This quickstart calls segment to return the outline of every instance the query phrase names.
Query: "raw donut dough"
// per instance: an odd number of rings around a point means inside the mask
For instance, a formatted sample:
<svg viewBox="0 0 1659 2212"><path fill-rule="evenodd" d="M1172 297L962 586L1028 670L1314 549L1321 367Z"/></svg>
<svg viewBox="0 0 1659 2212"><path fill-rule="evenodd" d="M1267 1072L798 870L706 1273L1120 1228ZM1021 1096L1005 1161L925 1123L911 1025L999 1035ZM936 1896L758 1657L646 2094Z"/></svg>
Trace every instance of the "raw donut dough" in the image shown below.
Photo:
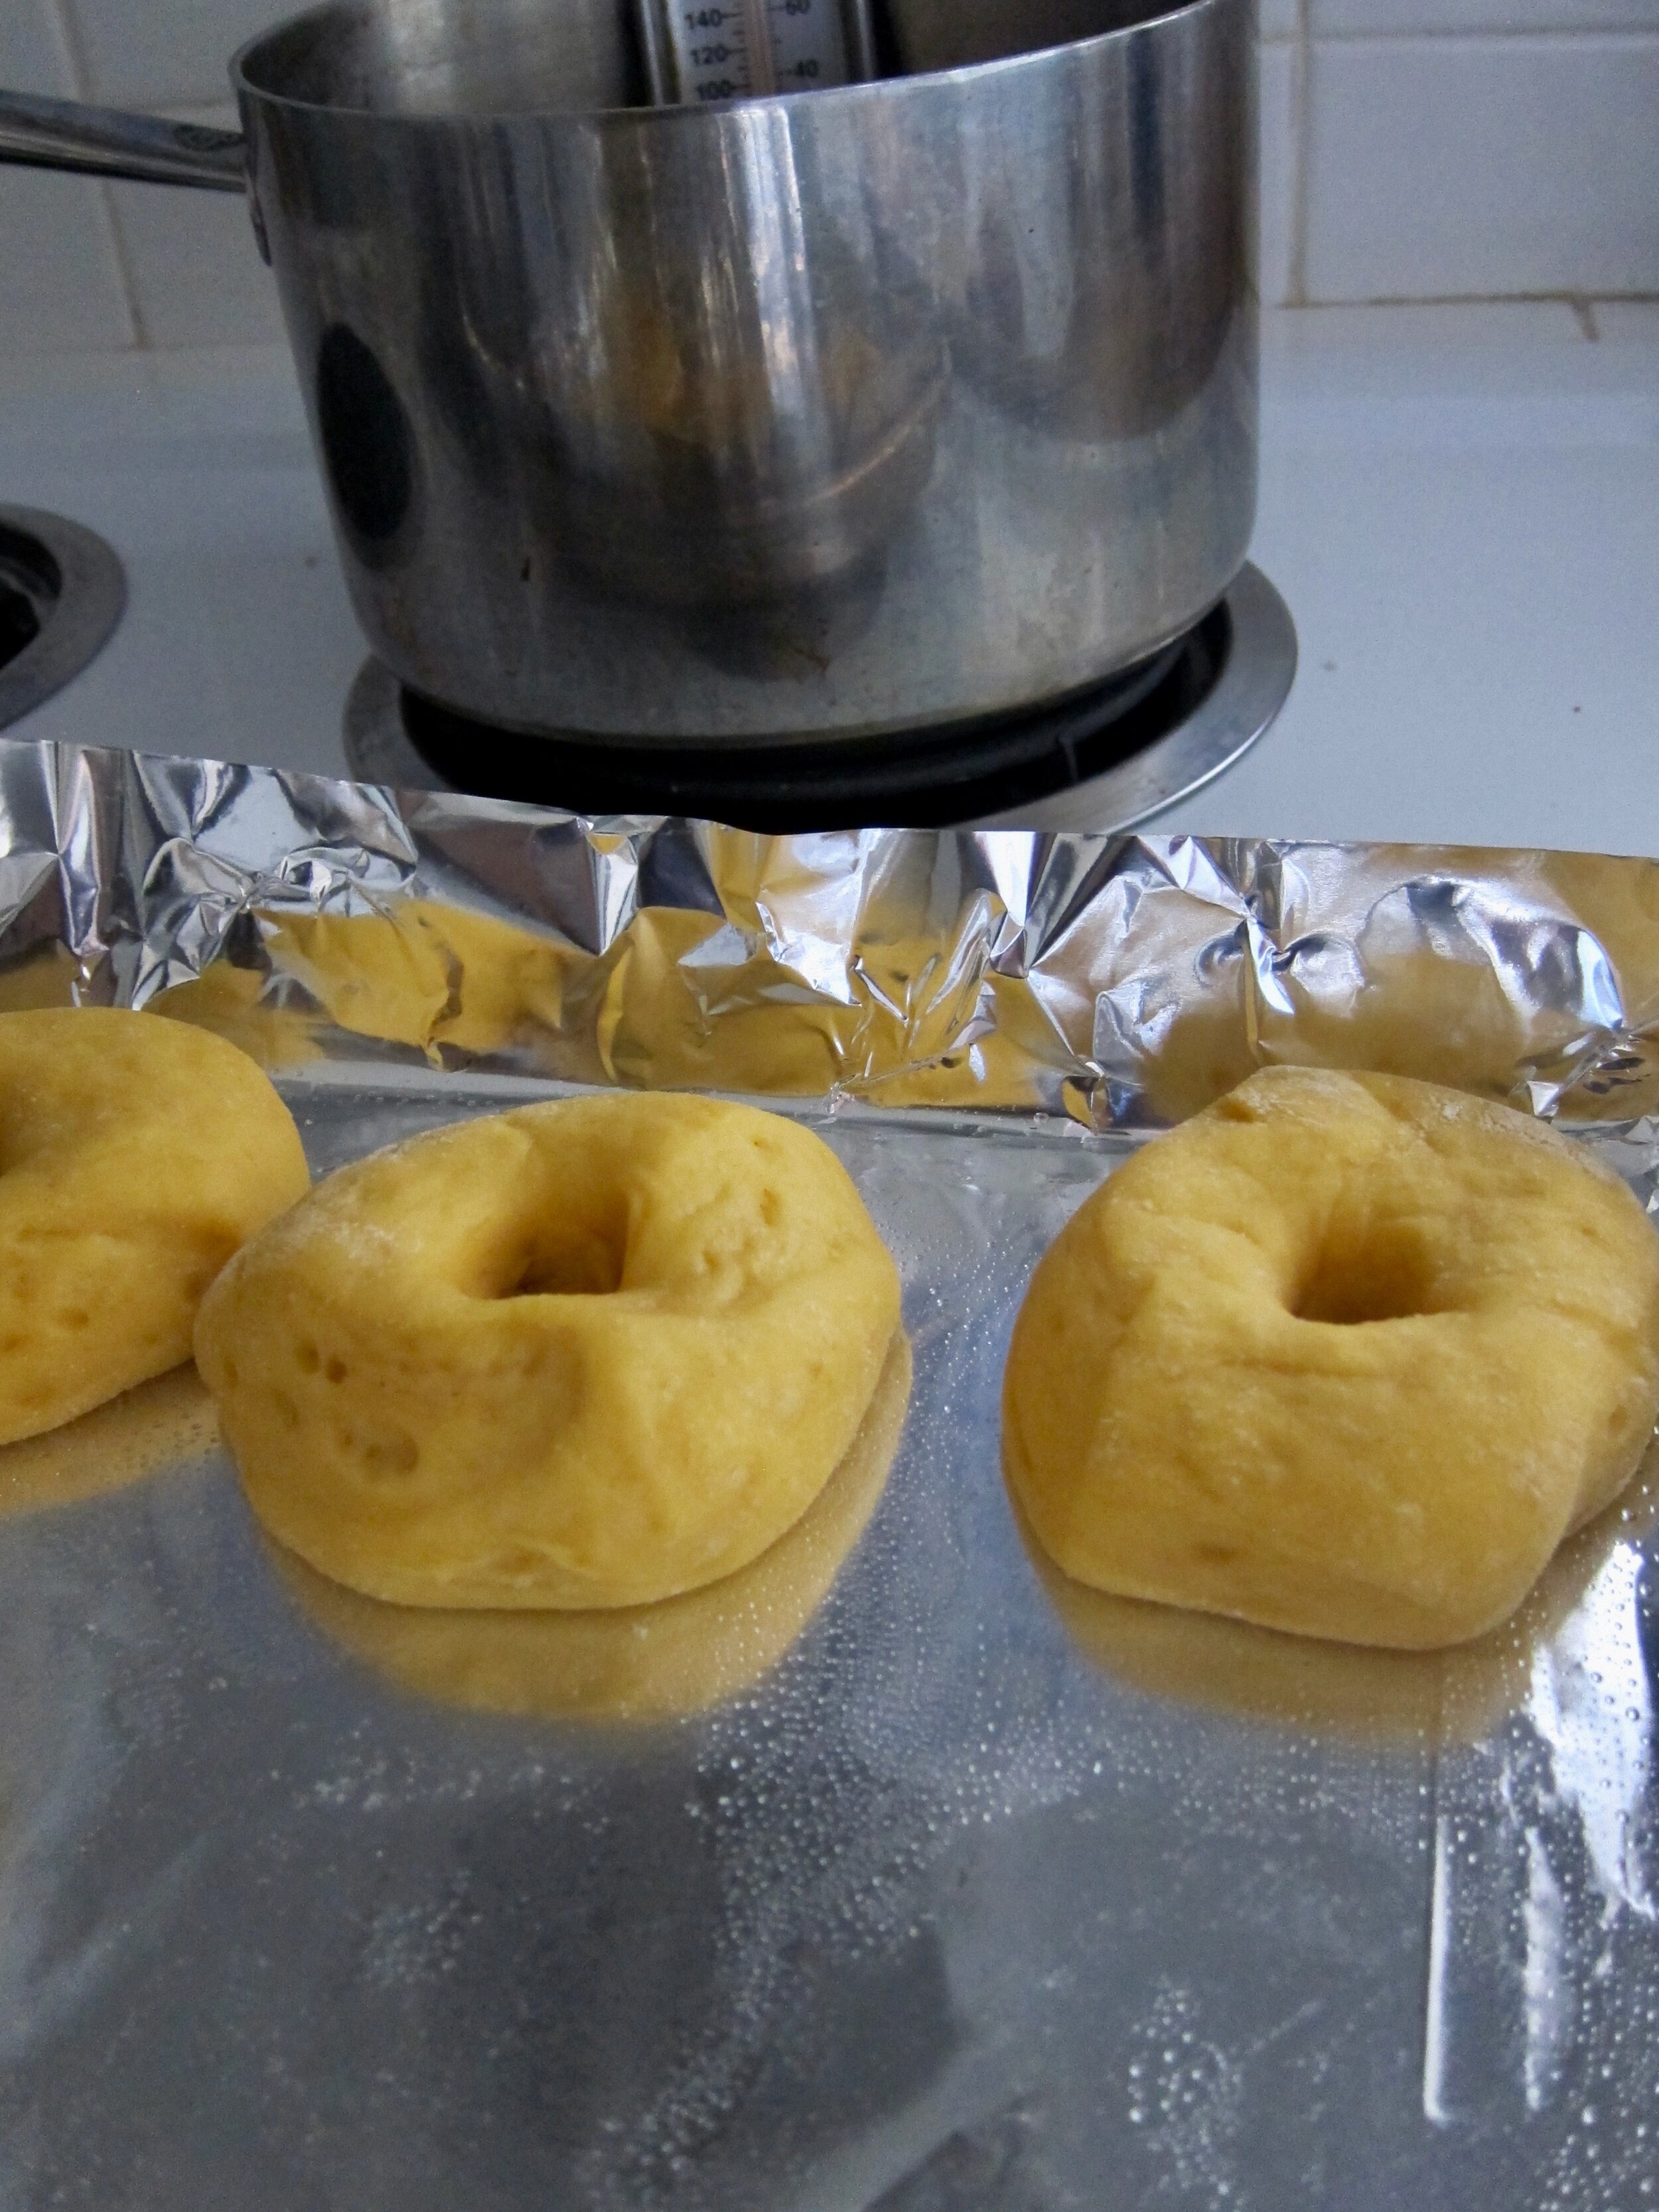
<svg viewBox="0 0 1659 2212"><path fill-rule="evenodd" d="M444 1609L389 1604L367 1597L315 1572L281 1546L271 1547L283 1583L319 1627L398 1688L460 1708L553 1719L633 1720L678 1717L704 1711L748 1689L789 1650L833 1584L879 1499L901 1436L910 1382L910 1348L902 1330L895 1333L873 1398L851 1446L802 1517L755 1561L716 1583L648 1606L579 1611Z"/></svg>
<svg viewBox="0 0 1659 2212"><path fill-rule="evenodd" d="M805 1512L850 1443L872 1399L899 1315L898 1275L847 1174L817 1136L774 1115L712 1100L672 1095L614 1094L534 1106L429 1133L339 1171L238 1258L203 1308L196 1350L252 1504L273 1535L325 1573L371 1595L412 1605L581 1607L642 1604L709 1583L753 1559Z"/></svg>
<svg viewBox="0 0 1659 2212"><path fill-rule="evenodd" d="M1636 1470L1659 1406L1659 1241L1626 1188L1575 1145L1509 1109L1399 1077L1267 1070L1133 1158L1082 1206L1039 1266L1017 1323L1004 1385L1005 1457L1009 1480L1040 1542L1066 1574L1094 1587L1355 1643L1427 1648L1473 1638L1513 1612L1565 1534L1607 1505Z"/></svg>
<svg viewBox="0 0 1659 2212"><path fill-rule="evenodd" d="M1482 1742L1527 1701L1537 1656L1555 1638L1620 1543L1639 1540L1658 1500L1639 1482L1644 1494L1631 1526L1625 1512L1606 1515L1560 1547L1518 1610L1497 1630L1451 1648L1403 1651L1281 1633L1225 1617L1114 1595L1066 1577L1046 1557L1016 1507L1016 1518L1034 1568L1074 1646L1090 1662L1139 1692L1289 1729L1297 1734L1409 1744Z"/></svg>
<svg viewBox="0 0 1659 2212"><path fill-rule="evenodd" d="M266 1079L248 1058L216 1036L145 1014L88 1007L0 1014L0 1443L41 1433L188 1359L201 1295L235 1248L308 1187L304 1154L292 1119Z"/></svg>

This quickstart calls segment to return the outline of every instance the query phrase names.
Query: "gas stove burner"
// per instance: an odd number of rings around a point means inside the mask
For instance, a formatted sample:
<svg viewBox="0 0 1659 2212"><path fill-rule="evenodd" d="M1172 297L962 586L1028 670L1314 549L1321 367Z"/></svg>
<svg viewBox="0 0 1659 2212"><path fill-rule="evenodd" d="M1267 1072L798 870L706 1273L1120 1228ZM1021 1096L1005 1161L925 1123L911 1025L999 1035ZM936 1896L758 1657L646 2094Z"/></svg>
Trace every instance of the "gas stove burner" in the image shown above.
<svg viewBox="0 0 1659 2212"><path fill-rule="evenodd" d="M107 544L83 526L31 507L0 506L0 729L20 720L90 663L115 629L125 605L125 581L120 562Z"/></svg>
<svg viewBox="0 0 1659 2212"><path fill-rule="evenodd" d="M1296 636L1287 607L1265 575L1248 564L1218 605L1174 645L1087 692L1040 708L951 729L815 743L714 745L521 734L473 721L405 689L378 659L366 663L347 702L343 745L353 773L363 781L558 806L582 815L675 814L775 833L865 826L1035 827L1110 831L1137 823L1223 773L1267 730L1283 704L1296 671Z"/></svg>

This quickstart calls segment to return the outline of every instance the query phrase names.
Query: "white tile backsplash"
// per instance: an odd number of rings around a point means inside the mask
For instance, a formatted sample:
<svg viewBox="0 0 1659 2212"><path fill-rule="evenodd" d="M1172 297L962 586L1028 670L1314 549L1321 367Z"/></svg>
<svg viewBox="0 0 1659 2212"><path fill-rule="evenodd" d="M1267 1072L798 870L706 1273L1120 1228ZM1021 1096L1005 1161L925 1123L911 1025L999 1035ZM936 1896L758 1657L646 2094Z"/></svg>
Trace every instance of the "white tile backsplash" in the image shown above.
<svg viewBox="0 0 1659 2212"><path fill-rule="evenodd" d="M117 182L107 187L138 328L144 343L161 349L272 343L283 335L275 279L258 252L246 200L230 194ZM235 127L234 106L225 104L199 108L170 106L167 112L176 119L216 127Z"/></svg>
<svg viewBox="0 0 1659 2212"><path fill-rule="evenodd" d="M0 169L0 356L128 348L135 335L102 187L90 180L19 168Z"/></svg>
<svg viewBox="0 0 1659 2212"><path fill-rule="evenodd" d="M133 343L133 325L118 262L104 188L92 180L18 168L0 167L0 355L13 356L51 351L119 349ZM77 90L72 60L52 0L0 0L0 84L52 97L73 97Z"/></svg>
<svg viewBox="0 0 1659 2212"><path fill-rule="evenodd" d="M1598 337L1604 345L1632 347L1639 350L1644 361L1650 361L1656 350L1659 350L1659 301L1604 301L1597 304L1593 313Z"/></svg>
<svg viewBox="0 0 1659 2212"><path fill-rule="evenodd" d="M54 97L74 97L76 87L70 54L52 0L7 0L0 10L0 83L9 88Z"/></svg>
<svg viewBox="0 0 1659 2212"><path fill-rule="evenodd" d="M228 66L231 55L246 39L299 10L298 0L63 0L85 72L88 97L109 104L148 109L221 102L228 94Z"/></svg>
<svg viewBox="0 0 1659 2212"><path fill-rule="evenodd" d="M1306 124L1306 290L1311 301L1659 291L1659 36L1589 35L1314 41L1310 51Z"/></svg>
<svg viewBox="0 0 1659 2212"><path fill-rule="evenodd" d="M1262 0L1261 293L1267 303L1530 295L1659 295L1659 0ZM176 348L268 341L281 334L274 285L252 246L245 209L230 197L81 180L0 168L0 356L76 348ZM226 112L227 64L237 45L291 11L299 0L0 0L0 84L216 120Z"/></svg>
<svg viewBox="0 0 1659 2212"><path fill-rule="evenodd" d="M1300 153L1302 52L1298 44L1273 43L1261 49L1260 77L1261 189L1258 258L1260 295L1264 305L1284 305L1293 300L1296 278Z"/></svg>
<svg viewBox="0 0 1659 2212"><path fill-rule="evenodd" d="M1442 33L1586 32L1611 29L1659 28L1659 0L1308 0L1310 33L1315 38L1361 35L1401 35Z"/></svg>
<svg viewBox="0 0 1659 2212"><path fill-rule="evenodd" d="M1269 42L1296 39L1301 33L1301 0L1259 0L1258 18L1259 35L1262 40Z"/></svg>
<svg viewBox="0 0 1659 2212"><path fill-rule="evenodd" d="M159 348L267 343L283 337L283 327L274 279L259 256L245 202L225 194L164 190L137 184L117 184L109 188L138 323L146 343Z"/></svg>

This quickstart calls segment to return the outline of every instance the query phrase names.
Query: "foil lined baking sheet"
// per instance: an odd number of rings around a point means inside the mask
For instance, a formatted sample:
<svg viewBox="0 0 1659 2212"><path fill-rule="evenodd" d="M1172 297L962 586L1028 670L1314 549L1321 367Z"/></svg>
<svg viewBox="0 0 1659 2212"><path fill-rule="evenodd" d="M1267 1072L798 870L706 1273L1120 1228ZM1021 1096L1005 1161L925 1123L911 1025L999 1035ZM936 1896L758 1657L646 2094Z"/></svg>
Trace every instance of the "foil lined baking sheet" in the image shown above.
<svg viewBox="0 0 1659 2212"><path fill-rule="evenodd" d="M1659 1795L1654 1779L1659 1498L1648 1484L1565 1550L1506 1632L1448 1656L1363 1654L1098 1596L1066 1584L1024 1545L998 1471L997 1397L1009 1326L1036 1256L1125 1149L1266 1060L1397 1066L1558 1117L1653 1194L1659 869L1596 857L882 831L769 841L681 822L604 823L198 763L13 744L0 749L0 1004L134 1003L222 1029L273 1068L319 1171L412 1130L587 1081L701 1085L768 1098L820 1129L852 1170L903 1269L910 1363L809 1526L705 1603L629 1627L406 1615L320 1583L260 1539L188 1370L0 1461L0 2207L680 2208L748 2212L1048 2212L1048 2208L1638 2208L1659 2192Z"/></svg>

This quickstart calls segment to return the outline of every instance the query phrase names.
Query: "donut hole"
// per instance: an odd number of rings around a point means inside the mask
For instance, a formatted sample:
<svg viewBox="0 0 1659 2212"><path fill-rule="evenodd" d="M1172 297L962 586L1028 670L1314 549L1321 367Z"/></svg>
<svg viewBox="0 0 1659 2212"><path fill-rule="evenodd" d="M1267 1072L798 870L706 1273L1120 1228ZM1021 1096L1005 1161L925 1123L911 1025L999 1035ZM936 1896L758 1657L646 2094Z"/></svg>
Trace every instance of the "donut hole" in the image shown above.
<svg viewBox="0 0 1659 2212"><path fill-rule="evenodd" d="M621 1287L623 1255L607 1240L595 1237L564 1243L551 1249L532 1255L519 1279L504 1296L562 1295L607 1295Z"/></svg>
<svg viewBox="0 0 1659 2212"><path fill-rule="evenodd" d="M619 1207L614 1216L600 1221L560 1221L538 1226L533 1234L501 1255L489 1293L502 1298L549 1295L603 1296L621 1288L626 1256L626 1216Z"/></svg>
<svg viewBox="0 0 1659 2212"><path fill-rule="evenodd" d="M1419 1316L1441 1310L1433 1264L1419 1237L1402 1224L1367 1224L1360 1228L1334 1222L1316 1249L1288 1305L1298 1320L1342 1326L1361 1326Z"/></svg>

